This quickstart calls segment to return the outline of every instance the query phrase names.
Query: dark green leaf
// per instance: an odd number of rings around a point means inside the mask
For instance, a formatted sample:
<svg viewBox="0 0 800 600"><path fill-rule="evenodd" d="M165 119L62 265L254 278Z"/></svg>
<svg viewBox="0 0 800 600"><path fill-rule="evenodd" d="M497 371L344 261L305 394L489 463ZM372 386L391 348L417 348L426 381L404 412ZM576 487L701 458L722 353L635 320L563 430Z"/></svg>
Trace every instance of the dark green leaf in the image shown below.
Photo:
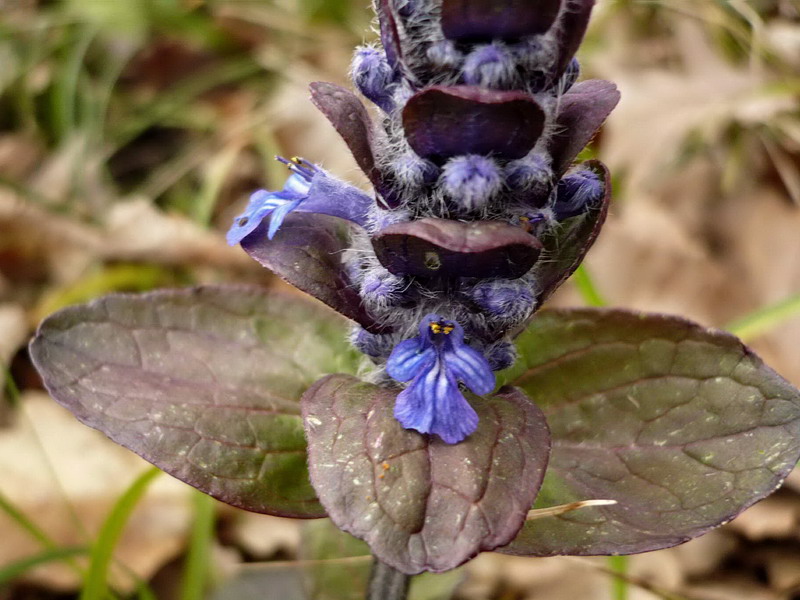
<svg viewBox="0 0 800 600"><path fill-rule="evenodd" d="M30 351L51 395L83 421L180 479L221 500L249 510L285 516L314 517L325 515L308 481L304 439L298 398L315 379L326 373L355 370L356 355L345 342L344 321L323 307L297 296L241 287L209 287L186 290L169 290L140 295L112 295L88 304L65 309L44 320Z"/></svg>
<svg viewBox="0 0 800 600"><path fill-rule="evenodd" d="M546 414L553 436L552 460L536 507L593 499L616 499L617 505L586 508L559 516L528 522L517 538L502 551L514 554L541 556L563 554L585 555L642 552L679 544L727 521L777 488L800 457L800 393L766 366L733 336L673 317L610 310L543 311L519 339L520 360L502 379L525 390Z"/></svg>
<svg viewBox="0 0 800 600"><path fill-rule="evenodd" d="M519 530L539 488L549 452L549 435L542 413L518 390L506 389L487 399L469 396L481 420L477 431L463 442L451 446L434 437L403 429L393 416L393 406L398 390L379 387L346 375L333 375L320 380L303 397L303 411L309 445L310 472L315 489L333 521L342 529L367 542L377 558L403 572L414 574L427 570L438 572L456 567L483 550L491 550L510 541Z"/></svg>

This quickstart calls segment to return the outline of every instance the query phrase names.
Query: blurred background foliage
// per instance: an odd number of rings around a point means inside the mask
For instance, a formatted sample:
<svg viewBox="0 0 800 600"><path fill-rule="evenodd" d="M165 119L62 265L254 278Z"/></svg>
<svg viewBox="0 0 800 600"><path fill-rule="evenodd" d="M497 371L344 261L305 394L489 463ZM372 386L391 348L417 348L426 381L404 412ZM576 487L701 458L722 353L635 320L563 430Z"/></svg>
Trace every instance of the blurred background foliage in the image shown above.
<svg viewBox="0 0 800 600"><path fill-rule="evenodd" d="M0 366L5 374L0 412L0 599L215 598L359 598L368 563L362 546L321 522L306 525L236 511L192 492L79 424L45 396L24 347L39 319L60 307L111 292L222 281L277 285L259 265L225 244L222 234L254 188L281 186L285 173L272 156L301 154L358 183L365 183L345 148L307 99L306 84L317 79L344 84L352 46L375 37L366 0L0 0ZM608 225L579 275L552 302L560 305L603 304L677 313L742 334L783 375L800 385L800 32L799 0L599 0L592 27L581 54L585 77L611 78L622 88L623 102L585 155L607 160L614 174L615 204ZM792 476L783 490L722 529L680 548L615 561L555 558L532 561L487 554L452 575L424 578L415 584L414 598L482 599L800 599L800 477Z"/></svg>

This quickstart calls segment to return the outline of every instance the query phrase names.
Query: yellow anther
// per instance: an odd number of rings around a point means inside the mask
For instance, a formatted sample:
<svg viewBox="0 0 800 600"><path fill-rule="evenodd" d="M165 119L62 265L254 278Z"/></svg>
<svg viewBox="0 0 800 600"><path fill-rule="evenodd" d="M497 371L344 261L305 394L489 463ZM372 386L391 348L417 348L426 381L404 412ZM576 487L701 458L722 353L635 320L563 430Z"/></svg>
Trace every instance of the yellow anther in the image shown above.
<svg viewBox="0 0 800 600"><path fill-rule="evenodd" d="M291 159L292 162L298 165L299 165L305 160L301 157L297 156L293 156Z"/></svg>
<svg viewBox="0 0 800 600"><path fill-rule="evenodd" d="M430 324L430 328L433 333L437 334L441 333L442 329L441 324L436 322Z"/></svg>
<svg viewBox="0 0 800 600"><path fill-rule="evenodd" d="M454 330L454 326L452 325L446 325L443 329L443 333L446 335L448 335Z"/></svg>

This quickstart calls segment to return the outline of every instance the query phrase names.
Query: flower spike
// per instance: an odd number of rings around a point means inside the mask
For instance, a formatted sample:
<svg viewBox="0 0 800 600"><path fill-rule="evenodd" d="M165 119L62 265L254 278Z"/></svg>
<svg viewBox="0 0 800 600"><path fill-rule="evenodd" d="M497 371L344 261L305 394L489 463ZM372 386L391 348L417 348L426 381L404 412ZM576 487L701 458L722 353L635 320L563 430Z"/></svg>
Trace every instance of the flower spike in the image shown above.
<svg viewBox="0 0 800 600"><path fill-rule="evenodd" d="M486 358L464 342L464 330L460 324L429 313L419 324L419 336L403 341L396 346L388 360L386 367L388 375L400 382L411 381L410 385L397 396L394 412L396 418L405 428L438 435L448 444L458 443L476 430L478 422L477 415L459 389L458 380L474 393L481 395L490 393L495 387L495 377Z"/></svg>

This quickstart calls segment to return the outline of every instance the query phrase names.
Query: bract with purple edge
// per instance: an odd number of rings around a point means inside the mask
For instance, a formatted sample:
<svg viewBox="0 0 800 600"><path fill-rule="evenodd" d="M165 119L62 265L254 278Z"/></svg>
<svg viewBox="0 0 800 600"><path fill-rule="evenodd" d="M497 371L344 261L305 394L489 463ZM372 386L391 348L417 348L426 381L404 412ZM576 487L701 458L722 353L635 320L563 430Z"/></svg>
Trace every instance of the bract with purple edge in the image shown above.
<svg viewBox="0 0 800 600"><path fill-rule="evenodd" d="M531 150L543 132L545 121L545 113L533 97L523 92L489 90L474 86L434 86L421 91L412 96L403 109L403 126L409 145L420 156L440 163L453 156L472 154L494 155L506 159L522 158Z"/></svg>
<svg viewBox="0 0 800 600"><path fill-rule="evenodd" d="M225 502L247 510L288 517L313 518L325 516L308 479L299 397L313 382L326 373L356 370L359 356L345 341L346 320L316 303L288 294L241 286L218 286L135 294L116 294L57 312L43 321L30 347L31 357L52 397L84 422L177 478Z"/></svg>
<svg viewBox="0 0 800 600"><path fill-rule="evenodd" d="M379 20L380 33L381 43L384 49L388 63L396 72L400 71L404 71L402 59L402 49L396 21L392 6L390 0L378 0L375 7Z"/></svg>
<svg viewBox="0 0 800 600"><path fill-rule="evenodd" d="M581 263L598 236L607 216L612 192L610 175L605 165L599 161L592 160L582 164L582 168L591 169L600 176L605 186L604 195L599 206L590 208L583 214L565 220L542 236L542 259L537 263L536 270L539 287L537 302L540 307L561 284L565 282Z"/></svg>
<svg viewBox="0 0 800 600"><path fill-rule="evenodd" d="M541 252L542 244L537 238L518 227L495 221L482 221L464 222L431 218L388 226L372 239L373 247L380 262L388 270L397 275L408 275L426 278L474 277L479 278L494 277L512 279L522 276L535 264Z"/></svg>
<svg viewBox="0 0 800 600"><path fill-rule="evenodd" d="M315 106L323 113L345 142L360 168L369 179L377 191L382 192L384 185L380 171L376 164L373 146L373 138L374 134L372 121L367 110L359 98L350 91L337 85L325 82L315 82L310 84L311 99Z"/></svg>
<svg viewBox="0 0 800 600"><path fill-rule="evenodd" d="M620 100L620 94L615 84L602 80L587 80L577 84L567 93L560 98L555 131L548 143L548 148L552 157L553 172L560 177L567 170L574 159L591 140Z"/></svg>
<svg viewBox="0 0 800 600"><path fill-rule="evenodd" d="M395 419L391 410L398 390L379 387L346 375L332 375L317 382L305 393L301 402L309 447L309 464L313 485L332 520L338 527L365 541L380 560L405 573L416 574L426 570L438 572L454 568L481 552L510 542L522 525L539 489L549 453L548 427L538 408L517 389L507 388L488 398L469 397L479 416L479 428L462 443L450 445L435 437L404 429Z"/></svg>
<svg viewBox="0 0 800 600"><path fill-rule="evenodd" d="M353 287L342 264L343 252L350 247L348 233L351 226L346 221L324 215L305 213L290 213L271 241L267 235L268 222L264 222L256 229L241 241L242 248L254 259L290 284L320 300L335 310L358 323L372 333L386 333L385 328L368 314L357 292Z"/></svg>
<svg viewBox="0 0 800 600"><path fill-rule="evenodd" d="M557 58L550 76L553 82L557 81L566 70L570 62L579 48L588 27L595 0L569 0L569 10L564 10L559 23Z"/></svg>
<svg viewBox="0 0 800 600"><path fill-rule="evenodd" d="M442 29L446 38L461 41L477 42L498 39L517 39L522 37L544 33L553 25L559 13L562 0L443 0L441 12Z"/></svg>
<svg viewBox="0 0 800 600"><path fill-rule="evenodd" d="M630 554L678 545L732 519L744 509L774 491L800 459L800 392L768 367L735 337L677 317L620 310L542 310L516 342L520 358L514 367L498 375L504 382L521 387L545 413L553 435L552 457L536 508L592 499L615 500L618 504L585 508L571 513L529 521L514 541L500 551L525 556Z"/></svg>

